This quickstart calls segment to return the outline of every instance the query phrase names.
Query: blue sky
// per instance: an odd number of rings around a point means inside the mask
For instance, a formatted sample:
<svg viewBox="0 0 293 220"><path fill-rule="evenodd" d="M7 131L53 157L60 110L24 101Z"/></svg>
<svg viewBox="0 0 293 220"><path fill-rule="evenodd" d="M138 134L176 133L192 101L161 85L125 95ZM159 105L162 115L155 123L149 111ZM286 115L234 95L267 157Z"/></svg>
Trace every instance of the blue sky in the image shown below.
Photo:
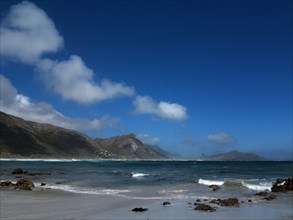
<svg viewBox="0 0 293 220"><path fill-rule="evenodd" d="M93 137L97 136L102 137L132 133L136 134L144 143L157 144L167 150L189 156L196 156L227 152L233 150L256 153L274 159L292 159L292 1L254 1L250 0L220 1L85 1L78 0L72 1L13 1L3 0L1 4L0 50L1 54L1 111L39 122L53 124L82 131Z"/></svg>

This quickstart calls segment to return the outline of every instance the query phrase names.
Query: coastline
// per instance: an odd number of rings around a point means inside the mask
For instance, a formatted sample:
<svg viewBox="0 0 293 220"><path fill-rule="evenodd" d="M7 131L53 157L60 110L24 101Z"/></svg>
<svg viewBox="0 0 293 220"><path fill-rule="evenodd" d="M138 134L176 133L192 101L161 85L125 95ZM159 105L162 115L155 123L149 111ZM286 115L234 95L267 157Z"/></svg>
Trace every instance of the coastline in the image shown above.
<svg viewBox="0 0 293 220"><path fill-rule="evenodd" d="M113 195L95 195L66 192L59 190L27 191L7 189L1 188L1 198L0 215L1 219L255 219L289 220L293 218L292 205L287 203L282 200L282 196L278 196L278 199L269 202L265 201L257 203L241 203L239 207L224 207L213 205L218 210L215 212L203 212L194 210L193 204L194 200L189 198L167 200L172 203L168 208L162 205L165 200L152 198L148 199L127 198ZM130 211L136 207L141 207L148 208L148 211L139 213ZM292 196L291 192L285 196Z"/></svg>

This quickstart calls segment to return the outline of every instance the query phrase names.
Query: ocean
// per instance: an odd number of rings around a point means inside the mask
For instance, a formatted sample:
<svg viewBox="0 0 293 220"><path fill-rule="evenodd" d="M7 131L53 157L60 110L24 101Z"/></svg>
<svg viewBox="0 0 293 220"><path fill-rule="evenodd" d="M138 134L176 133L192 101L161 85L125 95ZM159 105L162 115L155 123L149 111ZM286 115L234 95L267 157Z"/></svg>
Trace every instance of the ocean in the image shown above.
<svg viewBox="0 0 293 220"><path fill-rule="evenodd" d="M179 161L167 160L163 161L149 160L141 160L137 161L131 160L24 160L7 160L3 159L0 161L1 171L1 181L8 180L15 182L18 179L10 173L16 168L21 168L26 171L31 172L50 172L52 175L30 176L27 177L34 182L36 186L35 190L57 190L80 194L88 194L111 195L130 198L141 199L198 199L228 197L237 197L241 200L246 200L253 197L256 192L266 190L270 191L273 182L278 178L287 178L293 175L293 161L282 162L276 161L252 162L219 162L197 161ZM220 185L221 189L215 194L208 186L212 184ZM292 200L292 194L286 194L288 200ZM45 182L45 186L40 185Z"/></svg>

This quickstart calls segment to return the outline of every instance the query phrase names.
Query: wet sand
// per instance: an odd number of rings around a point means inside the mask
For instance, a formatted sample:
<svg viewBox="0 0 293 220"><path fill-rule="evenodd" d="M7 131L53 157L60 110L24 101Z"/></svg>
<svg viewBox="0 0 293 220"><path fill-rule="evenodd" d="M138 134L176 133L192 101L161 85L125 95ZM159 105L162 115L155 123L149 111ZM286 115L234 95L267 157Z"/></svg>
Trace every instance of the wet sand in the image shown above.
<svg viewBox="0 0 293 220"><path fill-rule="evenodd" d="M188 205L189 202L194 203L193 199L176 199L168 200L172 205L166 208L162 204L165 200L157 199L138 199L128 198L110 195L95 195L71 193L57 190L37 191L20 191L1 188L1 195L0 218L3 219L79 219L251 219L255 220L268 219L276 220L280 219L292 219L293 215L292 210L292 203L285 202L282 198L271 201L264 201L257 203L241 203L239 208L233 207L223 207L212 204L209 205L217 208L217 212L207 212L195 211L193 205ZM135 207L149 208L148 212L136 213L131 211ZM286 196L292 196L292 194Z"/></svg>

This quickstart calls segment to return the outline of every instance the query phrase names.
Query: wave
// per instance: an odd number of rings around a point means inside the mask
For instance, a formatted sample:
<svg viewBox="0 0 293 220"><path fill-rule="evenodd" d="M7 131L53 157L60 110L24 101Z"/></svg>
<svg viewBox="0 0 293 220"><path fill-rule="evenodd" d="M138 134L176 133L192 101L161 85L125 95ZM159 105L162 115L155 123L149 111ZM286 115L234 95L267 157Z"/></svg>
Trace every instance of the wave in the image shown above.
<svg viewBox="0 0 293 220"><path fill-rule="evenodd" d="M146 176L150 175L149 174L141 173L132 173L132 177L135 178L140 178Z"/></svg>
<svg viewBox="0 0 293 220"><path fill-rule="evenodd" d="M199 179L198 182L199 184L204 185L209 185L207 186L212 185L222 185L226 182L224 181L211 180Z"/></svg>
<svg viewBox="0 0 293 220"><path fill-rule="evenodd" d="M270 182L260 182L257 180L256 180L252 182L244 182L243 180L237 179L221 180L211 180L199 179L198 182L199 184L204 185L217 185L227 187L244 187L252 190L259 191L264 191L266 190L271 191L272 183Z"/></svg>
<svg viewBox="0 0 293 220"><path fill-rule="evenodd" d="M122 193L127 193L131 191L129 190L111 189L101 189L97 190L97 189L84 188L76 187L68 185L52 185L48 184L47 187L52 189L61 190L67 192L82 194L102 195L118 195Z"/></svg>
<svg viewBox="0 0 293 220"><path fill-rule="evenodd" d="M259 191L267 191L265 190L271 191L272 183L268 182L255 184L250 183L246 183L243 181L242 180L242 185L247 188L252 190Z"/></svg>

